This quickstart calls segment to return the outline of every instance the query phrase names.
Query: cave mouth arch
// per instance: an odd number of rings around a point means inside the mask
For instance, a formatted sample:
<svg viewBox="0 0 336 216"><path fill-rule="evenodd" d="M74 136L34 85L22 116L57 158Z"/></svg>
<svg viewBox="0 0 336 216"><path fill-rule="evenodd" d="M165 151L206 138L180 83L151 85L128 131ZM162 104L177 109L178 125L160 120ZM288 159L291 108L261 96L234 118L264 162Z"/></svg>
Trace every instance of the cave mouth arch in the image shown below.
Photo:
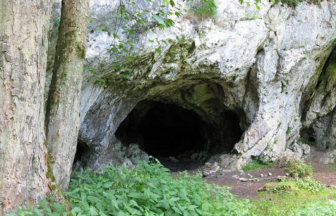
<svg viewBox="0 0 336 216"><path fill-rule="evenodd" d="M235 112L223 110L221 114L221 118L217 123L213 124L206 119L206 115L201 116L193 110L185 109L175 104L170 104L154 101L145 100L139 102L120 125L115 134L118 139L126 146L132 143L138 144L140 148L148 154L157 157L189 157L193 154L203 152L202 162L204 162L216 154L220 154L224 152L229 152L233 149L235 144L239 141L242 134L239 124L239 118Z"/></svg>

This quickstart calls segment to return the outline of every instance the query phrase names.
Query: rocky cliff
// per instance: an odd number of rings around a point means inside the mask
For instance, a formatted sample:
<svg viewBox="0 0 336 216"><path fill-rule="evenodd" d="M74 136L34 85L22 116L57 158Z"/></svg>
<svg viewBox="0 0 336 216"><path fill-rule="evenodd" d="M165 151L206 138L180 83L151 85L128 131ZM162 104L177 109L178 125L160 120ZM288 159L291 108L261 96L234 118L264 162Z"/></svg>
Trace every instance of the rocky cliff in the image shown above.
<svg viewBox="0 0 336 216"><path fill-rule="evenodd" d="M87 42L87 67L91 68L95 73L86 72L81 101L81 124L77 160L85 158L91 167L96 167L110 163L118 165L136 163L135 157L146 158L146 153L159 156L170 156L189 155L204 162L217 160L222 167L239 168L252 158L269 161L290 157L300 157L309 152L308 144L331 150L335 148L336 134L336 119L335 115L336 95L336 52L334 52L336 35L336 3L324 1L319 5L302 3L294 9L285 5L263 2L259 11L254 8L240 5L237 0L216 1L217 7L215 16L209 17L198 17L191 13L175 19L175 27L163 30L154 24L149 24L136 29L135 50L142 58L127 63L123 69L117 69L113 63L121 59L107 51L115 41L109 32L118 31L118 23L110 17L116 13L119 0L99 1L92 0ZM181 2L187 10L192 11L193 5ZM97 84L97 77L105 79L105 83ZM110 28L104 31L97 30L101 25ZM166 41L159 44L148 41ZM143 6L143 1L138 0L138 5ZM127 23L130 27L135 23ZM159 46L160 52L155 51Z"/></svg>

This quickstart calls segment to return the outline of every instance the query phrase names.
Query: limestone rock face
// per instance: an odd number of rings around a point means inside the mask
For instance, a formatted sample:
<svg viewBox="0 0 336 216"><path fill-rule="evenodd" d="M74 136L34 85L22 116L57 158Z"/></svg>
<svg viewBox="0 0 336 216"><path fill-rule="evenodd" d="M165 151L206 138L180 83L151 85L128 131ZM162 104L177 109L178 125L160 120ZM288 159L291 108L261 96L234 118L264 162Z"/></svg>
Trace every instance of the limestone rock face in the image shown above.
<svg viewBox="0 0 336 216"><path fill-rule="evenodd" d="M300 139L304 139L326 148L333 148L336 140L335 111L336 52L332 52L335 47L336 31L336 3L324 1L319 5L302 3L295 9L282 5L263 2L259 11L254 8L240 5L237 0L215 1L218 7L215 17L201 19L194 16L184 16L175 19L175 27L163 30L151 23L137 30L138 40L135 44L135 51L143 57L127 64L126 68L116 69L112 63L120 59L107 51L115 40L108 32L95 30L101 26L113 26L108 31L115 32L118 27L110 16L117 10L119 0L99 1L92 0L90 18L94 21L89 25L87 43L86 66L94 69L95 74L86 73L83 87L81 103L81 123L79 140L88 146L87 156L89 165L95 167L115 162L121 144L126 148L131 143L137 143L142 150L148 153L154 148L163 149L167 152L155 151L166 156L177 156L165 146L175 143L171 148L176 149L182 148L179 153L189 152L190 155L201 152L209 158L215 154L221 161L218 165L239 168L253 157L265 161L272 161L281 158L285 151L308 152L306 145L301 148ZM95 85L95 80L101 76L106 83L102 86ZM224 158L228 152L236 156L227 155L234 160L229 162ZM176 105L192 114L173 108L169 105ZM161 117L172 113L171 117L162 121ZM172 139L172 135L182 132L178 137ZM183 7L190 8L188 4L181 2ZM188 137L199 137L191 142ZM161 41L159 45L148 40ZM180 121L173 120L174 116L179 116ZM178 126L181 122L186 122L184 126ZM182 149L185 144L190 149ZM120 74L127 74L126 79ZM161 53L156 51L159 46ZM156 136L156 140L149 139Z"/></svg>

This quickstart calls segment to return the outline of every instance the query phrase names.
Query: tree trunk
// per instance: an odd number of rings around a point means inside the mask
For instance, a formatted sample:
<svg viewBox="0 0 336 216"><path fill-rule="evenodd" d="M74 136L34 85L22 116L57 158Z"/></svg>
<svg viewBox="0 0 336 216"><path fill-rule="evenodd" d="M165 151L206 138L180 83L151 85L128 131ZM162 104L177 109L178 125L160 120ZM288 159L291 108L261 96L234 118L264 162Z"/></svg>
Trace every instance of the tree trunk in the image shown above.
<svg viewBox="0 0 336 216"><path fill-rule="evenodd" d="M79 105L82 80L83 64L85 53L85 41L88 17L89 0L62 0L62 9L60 25L53 75L48 99L47 114L47 144L49 152L52 157L52 168L56 182L61 190L66 190L69 183L72 165L76 150L79 125Z"/></svg>
<svg viewBox="0 0 336 216"><path fill-rule="evenodd" d="M17 205L36 204L36 201L42 199L49 190L47 176L48 167L47 160L47 149L45 144L44 91L45 76L47 57L48 40L47 36L49 28L50 10L50 0L25 1L19 0L1 0L0 3L0 209L0 215L3 214L11 208L15 208Z"/></svg>

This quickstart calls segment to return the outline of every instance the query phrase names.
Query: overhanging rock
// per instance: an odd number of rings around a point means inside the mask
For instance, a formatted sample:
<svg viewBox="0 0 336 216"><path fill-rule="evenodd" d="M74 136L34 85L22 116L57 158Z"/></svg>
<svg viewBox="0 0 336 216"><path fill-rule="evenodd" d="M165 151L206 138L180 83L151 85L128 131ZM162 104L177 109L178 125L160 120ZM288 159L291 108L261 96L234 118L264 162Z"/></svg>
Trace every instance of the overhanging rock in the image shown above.
<svg viewBox="0 0 336 216"><path fill-rule="evenodd" d="M297 149L306 137L328 143L336 142L336 138L330 135L335 130L334 113L335 103L333 65L336 60L331 53L335 46L336 30L336 3L324 1L319 5L302 3L295 9L278 4L262 3L260 12L251 7L241 6L236 0L216 1L218 7L216 15L212 18L196 21L186 17L176 20L176 27L164 30L151 26L139 32L139 42L135 45L143 59L128 63L129 78L125 79L120 75L126 71L114 69L112 62L116 60L114 56L106 51L114 39L105 32L98 32L94 30L97 23L90 25L87 49L87 66L93 69L107 81L104 87L93 84L97 75L86 73L82 92L81 121L79 140L87 145L86 158L91 168L109 163L122 164L123 152L127 151L127 145L117 148L118 138L127 139L127 131L130 130L134 139L138 138L130 125L125 124L126 130L119 135L115 133L124 121L133 121L140 125L141 118L148 114L134 114L135 110L142 111L143 107L178 106L197 115L195 122L205 122L197 128L205 134L215 134L217 141L207 151L217 155L232 153L234 161L222 163L238 169L253 157L266 161L281 159L285 152ZM90 16L101 22L108 22L108 17L115 9L113 0L107 5L93 1ZM157 45L147 41L157 39L167 41L160 45L161 53L156 52ZM190 132L189 136L191 140L200 135ZM258 18L247 18L246 14L255 14ZM137 140L128 142L139 142L140 147L145 142ZM207 148L205 141L198 148ZM330 144L323 144L322 147L335 147ZM172 108L162 108L165 113ZM205 140L210 137L206 135L200 138ZM239 139L231 143L236 135ZM152 105L158 102L165 105ZM129 120L133 117L138 120Z"/></svg>

